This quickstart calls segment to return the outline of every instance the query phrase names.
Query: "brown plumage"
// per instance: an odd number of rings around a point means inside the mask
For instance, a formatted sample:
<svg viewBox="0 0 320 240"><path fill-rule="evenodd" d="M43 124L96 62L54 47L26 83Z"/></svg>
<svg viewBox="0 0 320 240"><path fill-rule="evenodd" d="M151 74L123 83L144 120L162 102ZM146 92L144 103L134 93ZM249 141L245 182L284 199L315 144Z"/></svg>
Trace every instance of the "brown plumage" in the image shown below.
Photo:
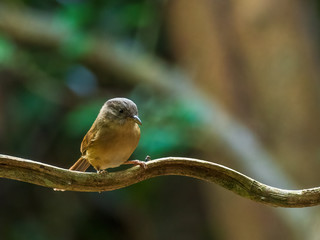
<svg viewBox="0 0 320 240"><path fill-rule="evenodd" d="M85 172L90 165L90 164L84 157L80 157L76 162L76 163L69 168L69 170L80 171L81 171Z"/></svg>
<svg viewBox="0 0 320 240"><path fill-rule="evenodd" d="M69 170L84 171L91 165L99 172L112 167L116 167L122 164L132 164L139 165L145 168L145 163L137 160L131 161L127 161L137 146L140 138L140 129L138 125L142 125L138 115L138 111L135 103L128 99L124 98L115 98L109 100L104 104L92 126L83 139L80 149L82 155L79 159Z"/></svg>

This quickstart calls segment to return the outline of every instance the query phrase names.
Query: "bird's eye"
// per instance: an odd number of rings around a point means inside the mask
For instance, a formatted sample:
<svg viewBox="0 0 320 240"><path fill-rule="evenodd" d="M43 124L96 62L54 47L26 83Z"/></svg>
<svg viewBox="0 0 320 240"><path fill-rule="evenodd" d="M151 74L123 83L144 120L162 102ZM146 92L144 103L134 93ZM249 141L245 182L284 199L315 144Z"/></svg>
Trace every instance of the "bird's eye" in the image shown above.
<svg viewBox="0 0 320 240"><path fill-rule="evenodd" d="M119 113L123 113L125 111L123 109L119 109Z"/></svg>

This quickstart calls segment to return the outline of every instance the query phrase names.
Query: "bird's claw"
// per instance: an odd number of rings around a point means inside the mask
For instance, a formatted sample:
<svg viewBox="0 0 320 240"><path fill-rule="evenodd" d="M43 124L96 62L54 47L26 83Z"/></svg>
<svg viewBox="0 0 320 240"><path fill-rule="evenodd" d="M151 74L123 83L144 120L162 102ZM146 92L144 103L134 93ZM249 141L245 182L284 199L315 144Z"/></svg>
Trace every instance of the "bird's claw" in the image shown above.
<svg viewBox="0 0 320 240"><path fill-rule="evenodd" d="M133 160L125 162L125 164L129 164L138 165L144 169L147 169L147 166L145 162L143 161L136 160Z"/></svg>

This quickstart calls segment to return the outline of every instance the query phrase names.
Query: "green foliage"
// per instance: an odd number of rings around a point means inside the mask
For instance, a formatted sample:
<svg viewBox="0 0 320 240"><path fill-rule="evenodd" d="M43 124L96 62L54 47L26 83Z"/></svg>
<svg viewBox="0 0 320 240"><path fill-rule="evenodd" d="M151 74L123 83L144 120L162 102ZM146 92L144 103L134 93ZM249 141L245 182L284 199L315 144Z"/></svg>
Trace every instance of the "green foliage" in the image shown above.
<svg viewBox="0 0 320 240"><path fill-rule="evenodd" d="M87 103L83 103L77 107L75 108L66 115L64 122L64 127L65 133L71 137L79 137L84 136L84 131L88 131L89 130L99 111L104 102L105 101L98 100L91 102Z"/></svg>
<svg viewBox="0 0 320 240"><path fill-rule="evenodd" d="M139 106L142 117L143 124L141 128L142 134L138 149L136 150L138 154L145 153L145 155L150 155L155 158L167 155L173 152L179 152L181 153L187 151L190 146L190 141L194 132L194 130L201 121L201 116L195 109L176 99L168 97L156 99L155 98L146 103L141 103Z"/></svg>
<svg viewBox="0 0 320 240"><path fill-rule="evenodd" d="M80 31L74 31L72 35L62 44L61 43L60 51L63 55L69 58L74 59L78 59L86 53L92 46L91 40L90 39L86 37L84 33Z"/></svg>
<svg viewBox="0 0 320 240"><path fill-rule="evenodd" d="M5 37L1 35L0 36L0 66L7 63L7 62L11 61L14 51L15 48L13 43L8 39Z"/></svg>
<svg viewBox="0 0 320 240"><path fill-rule="evenodd" d="M140 27L147 26L151 20L152 17L150 11L151 9L146 6L143 2L141 3L133 3L125 5L124 5L122 10L120 14L120 18L123 19L125 25L129 28L135 28Z"/></svg>
<svg viewBox="0 0 320 240"><path fill-rule="evenodd" d="M83 30L91 23L93 19L95 19L94 13L96 9L94 8L90 2L82 2L84 3L74 4L64 5L64 7L58 9L55 14L55 19L59 22L74 30Z"/></svg>

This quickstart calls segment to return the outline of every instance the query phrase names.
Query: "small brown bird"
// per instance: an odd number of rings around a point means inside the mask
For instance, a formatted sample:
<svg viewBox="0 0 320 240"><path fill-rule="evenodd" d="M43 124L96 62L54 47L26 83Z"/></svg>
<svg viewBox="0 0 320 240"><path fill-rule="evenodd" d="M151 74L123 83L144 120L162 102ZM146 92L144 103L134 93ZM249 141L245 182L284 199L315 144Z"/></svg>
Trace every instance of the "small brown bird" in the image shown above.
<svg viewBox="0 0 320 240"><path fill-rule="evenodd" d="M131 100L124 98L114 98L105 102L92 126L85 136L81 144L80 150L82 155L79 159L69 170L84 171L91 165L96 169L98 173L102 172L106 169L116 167L122 164L130 164L139 165L146 169L146 163L137 160L127 161L137 146L140 138L140 129L138 125L142 124L138 116L138 110L136 104Z"/></svg>

